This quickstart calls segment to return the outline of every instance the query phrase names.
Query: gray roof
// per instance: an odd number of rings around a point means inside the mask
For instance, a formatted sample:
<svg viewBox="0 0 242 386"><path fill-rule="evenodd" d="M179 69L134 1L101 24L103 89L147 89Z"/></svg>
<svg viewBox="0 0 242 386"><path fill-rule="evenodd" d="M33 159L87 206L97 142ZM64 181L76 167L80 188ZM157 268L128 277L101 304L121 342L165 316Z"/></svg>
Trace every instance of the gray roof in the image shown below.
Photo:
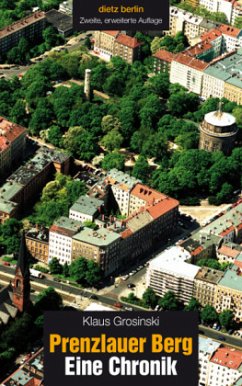
<svg viewBox="0 0 242 386"><path fill-rule="evenodd" d="M73 211L88 215L92 216L96 213L98 209L103 203L104 202L100 200L92 197L86 196L81 196L73 205L70 209L70 211Z"/></svg>
<svg viewBox="0 0 242 386"><path fill-rule="evenodd" d="M241 276L239 268L235 265L232 266L232 267L225 272L224 277L220 280L219 285L233 289L241 292L242 286L242 276Z"/></svg>
<svg viewBox="0 0 242 386"><path fill-rule="evenodd" d="M2 212L10 215L15 209L18 205L17 203L12 202L4 200L0 200L0 212Z"/></svg>
<svg viewBox="0 0 242 386"><path fill-rule="evenodd" d="M133 177L128 174L123 172L116 169L112 169L108 172L107 177L111 177L113 179L118 183L116 184L125 184L128 188L130 191L138 182L142 182L141 181Z"/></svg>
<svg viewBox="0 0 242 386"><path fill-rule="evenodd" d="M204 71L204 73L233 85L237 87L242 88L242 76L241 78L242 70L242 48L239 48L235 54L229 55L213 64L209 65Z"/></svg>
<svg viewBox="0 0 242 386"><path fill-rule="evenodd" d="M82 225L82 223L81 222L76 220L70 219L68 217L62 216L55 221L53 225L64 229L71 232L78 232Z"/></svg>
<svg viewBox="0 0 242 386"><path fill-rule="evenodd" d="M120 239L120 236L116 233L112 231L110 231L104 228L101 228L96 231L94 231L88 228L84 228L84 229L73 237L73 239L79 241L87 243L93 245L101 247L103 247L107 246Z"/></svg>
<svg viewBox="0 0 242 386"><path fill-rule="evenodd" d="M12 200L17 193L22 190L23 186L23 185L17 182L13 181L7 181L0 190L0 200L4 200L8 201Z"/></svg>

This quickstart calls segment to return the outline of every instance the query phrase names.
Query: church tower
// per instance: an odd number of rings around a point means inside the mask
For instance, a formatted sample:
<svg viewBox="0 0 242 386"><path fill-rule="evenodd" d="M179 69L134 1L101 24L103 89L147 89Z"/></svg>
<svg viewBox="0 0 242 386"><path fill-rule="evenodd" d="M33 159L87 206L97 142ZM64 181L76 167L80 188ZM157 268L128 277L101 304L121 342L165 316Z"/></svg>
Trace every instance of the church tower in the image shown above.
<svg viewBox="0 0 242 386"><path fill-rule="evenodd" d="M24 232L23 232L19 251L18 258L13 285L13 303L20 312L24 312L28 310L30 305L30 277L28 259L29 254L26 245Z"/></svg>

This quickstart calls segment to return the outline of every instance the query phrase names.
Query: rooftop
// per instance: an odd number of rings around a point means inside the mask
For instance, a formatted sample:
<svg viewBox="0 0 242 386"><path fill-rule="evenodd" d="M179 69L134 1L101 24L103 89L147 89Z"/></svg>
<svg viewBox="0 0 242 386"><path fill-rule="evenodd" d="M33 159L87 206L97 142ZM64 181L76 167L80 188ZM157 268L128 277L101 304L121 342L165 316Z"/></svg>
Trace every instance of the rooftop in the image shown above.
<svg viewBox="0 0 242 386"><path fill-rule="evenodd" d="M199 351L205 354L207 353L207 354L211 355L219 348L220 344L220 343L217 342L210 338L206 338L201 336L199 336Z"/></svg>
<svg viewBox="0 0 242 386"><path fill-rule="evenodd" d="M216 284L223 278L224 274L224 272L206 267L202 267L198 273L196 277L197 280L202 280L202 281L214 284Z"/></svg>
<svg viewBox="0 0 242 386"><path fill-rule="evenodd" d="M10 215L16 208L19 205L13 202L2 200L0 200L0 212L2 212Z"/></svg>
<svg viewBox="0 0 242 386"><path fill-rule="evenodd" d="M26 238L29 238L48 243L49 239L49 231L48 229L43 227L43 228L40 229L34 228L31 229L25 234Z"/></svg>
<svg viewBox="0 0 242 386"><path fill-rule="evenodd" d="M140 181L133 177L132 177L125 173L116 169L111 169L113 170L110 170L106 178L105 179L106 183L110 183L112 185L120 185L120 188L126 190L130 191L133 187L133 186Z"/></svg>
<svg viewBox="0 0 242 386"><path fill-rule="evenodd" d="M24 28L28 25L29 25L33 24L42 19L46 19L44 18L46 17L44 12L38 11L29 16L18 21L0 30L0 39L6 36L16 32Z"/></svg>
<svg viewBox="0 0 242 386"><path fill-rule="evenodd" d="M228 229L234 228L239 226L241 224L242 220L242 203L240 203L240 204L233 208L232 208L225 213L210 224L203 228L200 232L202 234L222 236L222 237L226 234Z"/></svg>
<svg viewBox="0 0 242 386"><path fill-rule="evenodd" d="M28 184L32 179L35 176L42 172L42 171L48 164L52 162L51 154L47 151L39 150L36 154L32 159L22 166L15 171L8 179L8 181L15 182L24 186Z"/></svg>
<svg viewBox="0 0 242 386"><path fill-rule="evenodd" d="M101 228L95 231L92 230L88 228L84 228L77 234L73 237L74 240L87 243L93 245L101 247L104 247L120 239L120 235L114 232L104 228Z"/></svg>
<svg viewBox="0 0 242 386"><path fill-rule="evenodd" d="M132 196L135 196L144 201L148 204L151 204L157 202L161 200L165 200L167 197L167 196L147 186L140 183L137 183L132 190L131 193Z"/></svg>
<svg viewBox="0 0 242 386"><path fill-rule="evenodd" d="M236 265L234 265L230 268L225 271L223 278L219 281L219 285L224 287L228 287L229 288L237 291L241 291L242 287L242 268L241 268Z"/></svg>
<svg viewBox="0 0 242 386"><path fill-rule="evenodd" d="M174 58L175 54L172 53L166 50L162 49L160 50L158 50L154 55L153 53L153 57L154 57L161 60L168 62L170 62L171 63Z"/></svg>
<svg viewBox="0 0 242 386"><path fill-rule="evenodd" d="M26 132L26 128L23 127L8 120L1 116L0 117L0 152L6 150L9 146L15 140L20 136ZM0 33L1 35L1 30Z"/></svg>
<svg viewBox="0 0 242 386"><path fill-rule="evenodd" d="M207 68L208 64L207 63L203 61L190 56L184 52L182 53L180 53L175 56L174 61L179 63L190 67L199 71L203 71Z"/></svg>
<svg viewBox="0 0 242 386"><path fill-rule="evenodd" d="M233 348L225 347L221 347L216 350L216 351L210 360L210 362L214 363L218 365L222 366L235 370L239 370L240 367L242 363L242 352Z"/></svg>
<svg viewBox="0 0 242 386"><path fill-rule="evenodd" d="M242 30L238 28L231 26L223 24L221 24L218 28L223 34L228 35L232 37L234 37L236 38L242 35Z"/></svg>
<svg viewBox="0 0 242 386"><path fill-rule="evenodd" d="M187 262L191 257L190 253L183 248L178 246L174 246L167 249L152 260L149 265L149 269L156 270L162 272L164 271L172 273L172 275L179 276L190 279L194 279L200 269L200 267L195 266Z"/></svg>
<svg viewBox="0 0 242 386"><path fill-rule="evenodd" d="M77 233L81 228L82 227L82 223L81 222L76 220L70 219L67 217L62 216L57 220L54 223L51 227L50 230L50 232L58 233L62 235L68 236L70 237Z"/></svg>
<svg viewBox="0 0 242 386"><path fill-rule="evenodd" d="M73 29L72 17L66 14L61 12L54 9L51 10L46 13L46 15L47 21L53 25L59 32L66 33Z"/></svg>
<svg viewBox="0 0 242 386"><path fill-rule="evenodd" d="M127 47L134 49L142 45L143 43L139 41L134 37L129 36L124 34L119 34L116 38L116 42Z"/></svg>
<svg viewBox="0 0 242 386"><path fill-rule="evenodd" d="M235 118L232 114L226 113L225 112L213 111L214 112L207 113L204 118L206 122L214 126L223 127L228 127L233 125L236 123L236 119Z"/></svg>
<svg viewBox="0 0 242 386"><path fill-rule="evenodd" d="M12 386L16 385L21 386L39 386L43 384L43 349L41 349L31 357L24 365L19 368L5 380L3 382L1 385L6 386Z"/></svg>
<svg viewBox="0 0 242 386"><path fill-rule="evenodd" d="M195 15L194 15L190 12L183 10L173 6L171 6L170 9L170 15L178 17L192 24L199 25L203 21L203 17Z"/></svg>
<svg viewBox="0 0 242 386"><path fill-rule="evenodd" d="M21 191L23 187L23 185L17 182L13 181L7 181L0 189L0 201L4 200L7 201L12 201L15 196L15 195Z"/></svg>
<svg viewBox="0 0 242 386"><path fill-rule="evenodd" d="M74 204L70 209L70 211L73 211L88 215L93 216L97 211L100 206L103 205L103 201L100 200L92 197L86 196L81 196Z"/></svg>
<svg viewBox="0 0 242 386"><path fill-rule="evenodd" d="M241 76L242 68L242 48L240 48L235 52L230 53L221 59L211 63L204 71L204 73L240 88L242 88L242 80Z"/></svg>
<svg viewBox="0 0 242 386"><path fill-rule="evenodd" d="M242 247L237 244L231 243L226 243L228 244L224 244L218 249L218 253L232 258L235 259L239 256L242 250Z"/></svg>

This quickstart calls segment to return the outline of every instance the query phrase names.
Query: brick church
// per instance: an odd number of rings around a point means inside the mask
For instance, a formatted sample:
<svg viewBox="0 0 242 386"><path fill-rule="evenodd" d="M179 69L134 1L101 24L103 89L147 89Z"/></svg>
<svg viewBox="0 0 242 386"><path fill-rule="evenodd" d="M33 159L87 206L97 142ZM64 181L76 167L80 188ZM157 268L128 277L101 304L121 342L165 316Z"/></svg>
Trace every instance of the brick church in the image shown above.
<svg viewBox="0 0 242 386"><path fill-rule="evenodd" d="M30 279L28 257L29 256L25 241L25 236L23 232L20 246L14 279L9 285L1 289L0 290L0 327L7 324L10 320L15 318L18 314L23 312L28 311L31 303L30 298Z"/></svg>

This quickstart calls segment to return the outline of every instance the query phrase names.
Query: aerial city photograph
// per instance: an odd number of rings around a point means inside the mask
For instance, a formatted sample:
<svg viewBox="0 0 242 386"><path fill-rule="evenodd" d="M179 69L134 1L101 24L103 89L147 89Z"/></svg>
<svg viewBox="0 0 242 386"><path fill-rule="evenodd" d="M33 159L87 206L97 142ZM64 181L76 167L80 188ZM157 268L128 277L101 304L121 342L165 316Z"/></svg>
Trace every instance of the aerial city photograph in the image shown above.
<svg viewBox="0 0 242 386"><path fill-rule="evenodd" d="M242 386L242 380L242 73L242 0L170 0L168 30L111 30L76 30L73 26L73 0L0 0L0 385L5 386L44 386L44 370L43 326L45 311L114 311L122 315L122 311L156 311L158 316L167 311L199 312L199 386Z"/></svg>

